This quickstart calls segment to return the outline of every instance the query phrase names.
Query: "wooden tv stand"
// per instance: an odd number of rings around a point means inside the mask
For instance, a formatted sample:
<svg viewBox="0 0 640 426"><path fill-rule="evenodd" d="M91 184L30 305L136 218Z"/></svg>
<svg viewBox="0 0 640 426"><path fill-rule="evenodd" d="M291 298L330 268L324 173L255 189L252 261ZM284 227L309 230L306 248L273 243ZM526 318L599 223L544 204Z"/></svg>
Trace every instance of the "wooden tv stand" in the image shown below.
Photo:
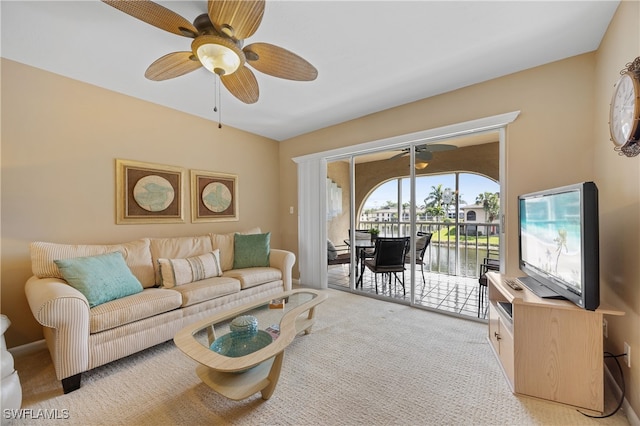
<svg viewBox="0 0 640 426"><path fill-rule="evenodd" d="M596 311L587 311L565 300L541 299L523 286L522 290L514 290L503 282L507 277L491 271L488 276L489 312L489 340L511 389L515 393L566 404L599 413L604 411L603 314L622 315L625 313L600 306ZM511 305L511 318L500 302Z"/></svg>

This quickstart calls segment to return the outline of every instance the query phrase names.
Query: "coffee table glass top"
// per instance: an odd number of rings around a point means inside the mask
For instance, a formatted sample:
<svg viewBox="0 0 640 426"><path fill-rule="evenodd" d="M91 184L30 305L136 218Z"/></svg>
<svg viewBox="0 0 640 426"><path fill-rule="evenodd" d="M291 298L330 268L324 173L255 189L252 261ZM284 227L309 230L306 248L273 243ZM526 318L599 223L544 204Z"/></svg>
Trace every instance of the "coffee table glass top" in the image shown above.
<svg viewBox="0 0 640 426"><path fill-rule="evenodd" d="M193 337L198 343L223 356L235 358L245 356L261 349L276 341L280 336L281 321L285 315L311 301L318 296L315 292L299 291L248 307L241 311L235 310L228 315L221 317L216 316L206 323L193 331Z"/></svg>

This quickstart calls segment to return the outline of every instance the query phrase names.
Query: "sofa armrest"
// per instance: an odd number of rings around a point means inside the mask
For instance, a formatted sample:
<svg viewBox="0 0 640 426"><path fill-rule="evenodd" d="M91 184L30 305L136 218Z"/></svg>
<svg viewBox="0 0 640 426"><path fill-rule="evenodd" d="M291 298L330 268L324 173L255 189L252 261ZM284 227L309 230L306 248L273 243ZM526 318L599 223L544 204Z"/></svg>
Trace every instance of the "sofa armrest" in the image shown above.
<svg viewBox="0 0 640 426"><path fill-rule="evenodd" d="M281 270L284 287L284 291L292 290L292 269L295 262L295 255L291 252L285 250L277 249L270 249L270 266Z"/></svg>
<svg viewBox="0 0 640 426"><path fill-rule="evenodd" d="M26 297L34 317L41 325L47 328L44 333L54 365L57 378L60 380L88 370L89 366L89 304L85 296L62 280L54 278L45 278L41 279L34 276L27 281L25 287Z"/></svg>

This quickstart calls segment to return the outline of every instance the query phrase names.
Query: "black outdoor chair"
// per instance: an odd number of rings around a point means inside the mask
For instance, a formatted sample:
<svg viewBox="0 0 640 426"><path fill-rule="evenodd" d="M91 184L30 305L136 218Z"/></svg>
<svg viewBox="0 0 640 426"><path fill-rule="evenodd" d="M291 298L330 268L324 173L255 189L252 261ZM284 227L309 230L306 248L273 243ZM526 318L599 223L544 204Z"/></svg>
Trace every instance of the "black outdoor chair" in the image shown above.
<svg viewBox="0 0 640 426"><path fill-rule="evenodd" d="M480 266L480 276L478 280L479 284L478 293L478 317L480 318L485 296L487 289L487 280L486 273L490 271L500 271L500 263L499 259L485 258L483 262Z"/></svg>
<svg viewBox="0 0 640 426"><path fill-rule="evenodd" d="M376 293L378 293L377 275L382 273L384 277L388 276L389 280L389 288L391 288L392 273L395 278L394 285L396 281L400 281L403 288L404 295L406 295L406 290L404 282L405 258L409 245L409 237L393 238L388 238L380 237L376 239L373 257L365 260L365 266L374 273L375 284L376 288ZM400 271L402 274L402 280L397 276Z"/></svg>
<svg viewBox="0 0 640 426"><path fill-rule="evenodd" d="M430 243L432 237L432 233L418 232L416 242L416 249L415 264L420 266L423 279L423 284L426 283L424 272L424 258L426 250ZM411 263L410 253L407 253L405 257L405 263Z"/></svg>

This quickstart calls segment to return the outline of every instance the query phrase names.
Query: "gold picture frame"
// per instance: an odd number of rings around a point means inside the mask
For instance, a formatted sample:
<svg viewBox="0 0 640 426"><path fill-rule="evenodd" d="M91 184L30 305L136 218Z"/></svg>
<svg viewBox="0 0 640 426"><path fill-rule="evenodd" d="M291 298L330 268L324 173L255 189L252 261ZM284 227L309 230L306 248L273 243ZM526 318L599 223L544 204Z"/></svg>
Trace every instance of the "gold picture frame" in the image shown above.
<svg viewBox="0 0 640 426"><path fill-rule="evenodd" d="M233 174L221 173L198 170L191 170L191 206L192 222L239 221L238 176Z"/></svg>
<svg viewBox="0 0 640 426"><path fill-rule="evenodd" d="M174 223L184 223L183 200L183 184L185 177L185 170L179 167L128 160L116 159L116 224Z"/></svg>

